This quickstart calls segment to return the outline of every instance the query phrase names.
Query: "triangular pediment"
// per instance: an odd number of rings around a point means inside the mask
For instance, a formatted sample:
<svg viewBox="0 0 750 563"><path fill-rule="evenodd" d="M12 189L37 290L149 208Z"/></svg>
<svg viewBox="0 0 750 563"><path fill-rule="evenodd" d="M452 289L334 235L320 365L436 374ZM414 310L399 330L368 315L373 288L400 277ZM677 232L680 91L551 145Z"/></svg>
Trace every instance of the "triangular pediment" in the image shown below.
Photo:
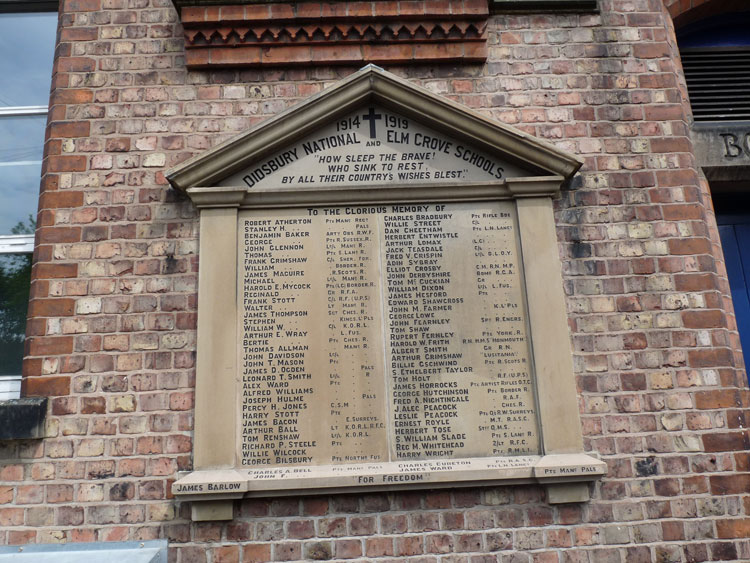
<svg viewBox="0 0 750 563"><path fill-rule="evenodd" d="M558 183L574 174L582 164L578 158L514 128L499 123L443 97L433 94L373 65L370 65L303 102L224 143L184 163L167 173L168 180L176 189L187 190L193 188L225 190L229 188L252 190L300 190L325 187L338 189L417 184L469 184L506 182L517 178L558 179Z"/></svg>

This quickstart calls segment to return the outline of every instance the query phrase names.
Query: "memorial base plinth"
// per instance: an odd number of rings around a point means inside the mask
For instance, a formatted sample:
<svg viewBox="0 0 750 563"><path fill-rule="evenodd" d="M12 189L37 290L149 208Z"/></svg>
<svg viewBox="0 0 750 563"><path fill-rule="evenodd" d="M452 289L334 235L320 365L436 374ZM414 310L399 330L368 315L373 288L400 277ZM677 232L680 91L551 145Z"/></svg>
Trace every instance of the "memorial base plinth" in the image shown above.
<svg viewBox="0 0 750 563"><path fill-rule="evenodd" d="M595 480L606 474L606 463L587 454L558 454L543 456L527 456L441 460L426 460L336 465L274 467L257 469L200 470L184 475L173 484L172 491L182 501L197 501L202 508L193 511L193 517L198 516L203 520L215 510L225 517L215 519L231 519L231 500L245 497L286 496L381 490L399 490L413 488L441 488L531 483L548 484L550 504L588 501L587 481ZM206 503L229 502L219 511L219 504ZM581 484L570 488L569 484Z"/></svg>

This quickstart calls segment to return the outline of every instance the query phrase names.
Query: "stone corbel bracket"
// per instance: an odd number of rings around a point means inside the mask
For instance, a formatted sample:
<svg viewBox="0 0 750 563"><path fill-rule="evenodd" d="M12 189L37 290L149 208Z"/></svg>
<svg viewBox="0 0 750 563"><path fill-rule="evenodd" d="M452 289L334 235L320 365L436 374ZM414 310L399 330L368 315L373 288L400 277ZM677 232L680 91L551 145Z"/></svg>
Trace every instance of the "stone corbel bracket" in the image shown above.
<svg viewBox="0 0 750 563"><path fill-rule="evenodd" d="M487 58L487 23L489 12L486 0L413 1L381 2L302 2L235 4L218 5L201 1L173 0L180 12L185 36L187 68L286 66L317 64L358 65L366 63L388 64L482 62Z"/></svg>

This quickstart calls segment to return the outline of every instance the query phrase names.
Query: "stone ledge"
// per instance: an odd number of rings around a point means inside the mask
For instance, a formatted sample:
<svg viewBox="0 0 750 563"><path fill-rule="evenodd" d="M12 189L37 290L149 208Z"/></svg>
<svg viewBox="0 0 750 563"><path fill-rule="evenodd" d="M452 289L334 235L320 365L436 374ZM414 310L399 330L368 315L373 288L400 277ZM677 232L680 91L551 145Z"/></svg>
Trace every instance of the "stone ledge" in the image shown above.
<svg viewBox="0 0 750 563"><path fill-rule="evenodd" d="M312 466L280 466L264 468L247 468L200 470L181 475L172 485L172 494L183 500L208 500L237 499L247 495L253 497L286 496L296 494L327 494L331 492L350 492L412 488L432 488L525 483L558 484L595 481L607 473L605 462L585 453L568 454L528 455L509 457L486 457L459 459L398 461Z"/></svg>
<svg viewBox="0 0 750 563"><path fill-rule="evenodd" d="M47 407L47 397L38 398L24 398L5 401L0 401L0 440L38 439L44 437L44 424Z"/></svg>
<svg viewBox="0 0 750 563"><path fill-rule="evenodd" d="M180 10L186 45L186 64L188 68L286 66L318 64L359 65L370 63L387 64L481 62L486 60L488 6L485 0L451 0L443 2L420 1L402 2L368 2L346 3L316 2L256 3L240 5L225 1L219 5L198 0L193 4L180 0L172 0Z"/></svg>

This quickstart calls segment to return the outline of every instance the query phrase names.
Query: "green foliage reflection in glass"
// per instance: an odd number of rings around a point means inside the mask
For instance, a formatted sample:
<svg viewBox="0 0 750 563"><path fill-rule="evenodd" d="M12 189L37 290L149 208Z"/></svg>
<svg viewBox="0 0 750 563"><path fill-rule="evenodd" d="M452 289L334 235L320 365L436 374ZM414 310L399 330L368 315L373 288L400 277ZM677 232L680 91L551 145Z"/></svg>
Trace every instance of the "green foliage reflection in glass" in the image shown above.
<svg viewBox="0 0 750 563"><path fill-rule="evenodd" d="M20 375L23 353L23 341L25 332L30 283L31 265L31 254L9 254L0 256L0 375ZM25 222L20 222L11 229L12 234L33 234L35 224L32 216Z"/></svg>

